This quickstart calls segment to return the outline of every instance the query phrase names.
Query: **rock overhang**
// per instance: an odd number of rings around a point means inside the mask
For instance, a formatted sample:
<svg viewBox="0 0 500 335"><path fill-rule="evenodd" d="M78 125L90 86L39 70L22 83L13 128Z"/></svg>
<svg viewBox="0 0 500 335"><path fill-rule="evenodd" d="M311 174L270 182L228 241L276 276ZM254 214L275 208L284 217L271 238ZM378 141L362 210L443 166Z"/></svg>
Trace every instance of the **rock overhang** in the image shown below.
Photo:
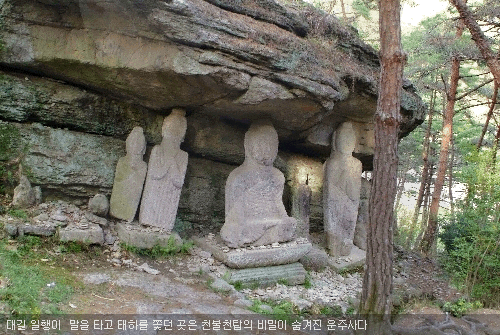
<svg viewBox="0 0 500 335"><path fill-rule="evenodd" d="M45 0L6 0L2 10L4 29L1 38L4 48L0 53L0 65L50 77L137 104L162 114L174 107L183 107L191 114L209 115L247 124L256 119L265 117L273 120L283 144L296 150L322 155L329 152L329 137L338 124L346 120L359 123L357 154L368 163L373 150L370 139L377 95L378 59L376 52L356 37L353 31L341 26L335 18L324 14L308 5L285 5L273 0L247 1L192 0L154 1L85 0L73 1ZM409 82L403 85L401 137L411 131L424 119L424 105Z"/></svg>

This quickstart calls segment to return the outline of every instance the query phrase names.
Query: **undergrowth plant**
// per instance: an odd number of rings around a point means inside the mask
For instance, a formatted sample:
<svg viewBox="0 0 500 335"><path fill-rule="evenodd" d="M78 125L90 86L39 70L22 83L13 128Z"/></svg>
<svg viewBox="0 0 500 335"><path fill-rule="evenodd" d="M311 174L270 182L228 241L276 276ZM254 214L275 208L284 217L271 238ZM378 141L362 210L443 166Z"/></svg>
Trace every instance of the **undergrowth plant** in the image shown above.
<svg viewBox="0 0 500 335"><path fill-rule="evenodd" d="M10 314L28 319L37 317L41 314L61 314L60 304L66 302L73 293L79 282L69 273L58 267L51 267L39 265L37 260L40 256L39 251L43 244L42 239L36 236L24 236L17 239L17 248L11 248L5 239L0 240L0 275L8 284L0 290L0 302L5 303Z"/></svg>
<svg viewBox="0 0 500 335"><path fill-rule="evenodd" d="M20 209L11 209L7 211L7 215L8 213L10 216L25 220L29 219L28 218L28 214L24 210Z"/></svg>
<svg viewBox="0 0 500 335"><path fill-rule="evenodd" d="M470 302L465 299L465 298L461 298L453 302L447 302L442 306L443 311L448 312L454 316L457 317L461 317L466 314L473 310L483 307L481 302L479 301Z"/></svg>
<svg viewBox="0 0 500 335"><path fill-rule="evenodd" d="M152 258L156 258L168 256L172 256L178 254L183 254L188 253L194 244L190 241L185 241L181 243L177 243L175 238L172 236L170 236L165 247L158 244L154 245L154 247L150 249L142 248L135 247L125 243L124 242L120 243L121 248L125 250L136 254L141 255L147 256Z"/></svg>
<svg viewBox="0 0 500 335"><path fill-rule="evenodd" d="M487 307L500 307L500 244L500 176L496 162L491 160L491 152L485 151L480 153L476 153L467 158L470 163L468 169L463 169L462 177L467 181L468 194L466 198L458 204L458 210L454 217L449 217L443 226L443 230L440 237L445 247L445 254L442 260L443 267L449 272L456 285L463 289L465 294L474 300L478 300Z"/></svg>
<svg viewBox="0 0 500 335"><path fill-rule="evenodd" d="M262 301L258 299L252 300L253 305L249 309L254 312L261 314L268 315L275 319L284 320L291 323L300 318L301 314L298 308L292 302L284 300L280 301L266 300ZM264 305L271 307L271 311L262 307Z"/></svg>

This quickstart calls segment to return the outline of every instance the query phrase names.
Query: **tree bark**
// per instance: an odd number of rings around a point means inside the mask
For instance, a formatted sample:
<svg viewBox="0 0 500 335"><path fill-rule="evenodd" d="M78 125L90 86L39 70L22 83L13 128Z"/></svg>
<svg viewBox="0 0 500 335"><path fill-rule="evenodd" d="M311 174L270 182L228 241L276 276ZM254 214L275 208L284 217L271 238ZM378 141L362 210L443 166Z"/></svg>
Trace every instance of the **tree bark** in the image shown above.
<svg viewBox="0 0 500 335"><path fill-rule="evenodd" d="M397 212L398 206L399 208L400 201L402 197L403 191L404 193L404 188L406 180L406 174L405 172L400 180L399 180L397 188L397 192L395 204L394 208Z"/></svg>
<svg viewBox="0 0 500 335"><path fill-rule="evenodd" d="M462 21L469 30L474 41L481 53L494 77L497 84L500 84L500 62L497 58L492 50L487 38L484 34L476 20L474 18L473 14L466 4L461 0L450 0L451 4L455 6L460 14Z"/></svg>
<svg viewBox="0 0 500 335"><path fill-rule="evenodd" d="M481 146L489 124L489 122L492 116L496 105L498 93L499 84L496 81L494 84L494 90L491 103L484 126L483 127L481 135L476 146L477 149L479 150Z"/></svg>
<svg viewBox="0 0 500 335"><path fill-rule="evenodd" d="M452 60L452 64L450 84L447 94L447 103L443 123L442 137L438 168L429 214L429 220L427 228L420 244L420 251L425 255L429 255L436 238L436 236L438 225L438 215L440 199L446 173L450 145L452 137L455 100L459 78L460 61L456 56Z"/></svg>
<svg viewBox="0 0 500 335"><path fill-rule="evenodd" d="M369 222L367 236L366 269L364 277L359 313L369 316L367 333L378 334L391 334L390 319L392 304L391 294L392 290L393 242L393 223L394 213L393 209L396 192L398 157L397 153L403 66L406 58L401 46L400 11L400 0L379 0L380 51L381 71L379 81L379 94L375 116L375 148L373 164L373 182L369 205Z"/></svg>
<svg viewBox="0 0 500 335"><path fill-rule="evenodd" d="M345 8L344 0L340 0L341 2L341 6L343 17L344 23L347 23L348 21Z"/></svg>
<svg viewBox="0 0 500 335"><path fill-rule="evenodd" d="M449 192L450 210L451 222L454 223L455 217L454 205L453 190L453 169L455 153L454 146L453 133L452 136L450 146L451 152L450 156L450 160L448 168L449 184Z"/></svg>
<svg viewBox="0 0 500 335"><path fill-rule="evenodd" d="M423 164L421 179L421 182L413 216L412 221L412 227L416 227L422 204L424 196L427 179L427 175L429 174L429 160L430 142L434 109L435 102L436 96L436 92L432 91L431 100L429 111L428 119L428 123L424 140L423 150L422 154Z"/></svg>
<svg viewBox="0 0 500 335"><path fill-rule="evenodd" d="M419 233L416 239L412 249L415 250L419 249L422 238L428 223L429 199L431 195L431 191L430 189L435 168L433 164L429 161L429 172L427 176L427 180L425 182L425 193L422 208L423 206L422 214L422 218ZM435 150L430 146L429 156L432 157L435 155Z"/></svg>
<svg viewBox="0 0 500 335"><path fill-rule="evenodd" d="M499 148L500 136L500 125L498 125L497 128L497 132L495 138L493 151L492 158L492 167L494 173L496 169L497 152Z"/></svg>

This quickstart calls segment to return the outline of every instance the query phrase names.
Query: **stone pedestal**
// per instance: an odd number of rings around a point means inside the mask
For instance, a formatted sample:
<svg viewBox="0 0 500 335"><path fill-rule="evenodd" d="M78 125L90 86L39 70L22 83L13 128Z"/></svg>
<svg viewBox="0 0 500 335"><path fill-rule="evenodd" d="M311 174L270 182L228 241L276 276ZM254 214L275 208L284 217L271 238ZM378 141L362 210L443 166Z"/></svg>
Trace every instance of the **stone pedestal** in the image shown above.
<svg viewBox="0 0 500 335"><path fill-rule="evenodd" d="M271 245L257 246L252 246L244 248L231 249L225 246L220 238L193 238L194 242L201 248L212 253L213 257L229 267L238 269L269 266L288 264L296 262L311 249L312 245L305 239L298 239L294 241L283 243L276 243Z"/></svg>
<svg viewBox="0 0 500 335"><path fill-rule="evenodd" d="M201 248L211 253L213 257L231 268L231 282L251 283L256 282L260 285L271 285L281 280L285 281L290 285L302 284L305 279L306 269L297 261L302 257L311 249L312 245L307 239L300 238L296 240L284 243L276 243L269 245L255 246L233 249L228 248L220 238L221 237L210 236L203 238L193 238L195 244Z"/></svg>
<svg viewBox="0 0 500 335"><path fill-rule="evenodd" d="M294 263L290 264L274 266L251 268L231 271L231 276L229 280L232 283L240 282L243 284L252 284L257 283L261 286L268 286L283 281L288 285L299 285L304 283L307 272L304 268L301 263Z"/></svg>
<svg viewBox="0 0 500 335"><path fill-rule="evenodd" d="M116 227L117 233L120 241L132 246L143 249L150 249L157 245L164 247L166 247L171 236L172 235L177 245L183 242L177 233L167 232L157 227L145 227L140 225L136 222L132 222L131 224L123 223L118 223Z"/></svg>

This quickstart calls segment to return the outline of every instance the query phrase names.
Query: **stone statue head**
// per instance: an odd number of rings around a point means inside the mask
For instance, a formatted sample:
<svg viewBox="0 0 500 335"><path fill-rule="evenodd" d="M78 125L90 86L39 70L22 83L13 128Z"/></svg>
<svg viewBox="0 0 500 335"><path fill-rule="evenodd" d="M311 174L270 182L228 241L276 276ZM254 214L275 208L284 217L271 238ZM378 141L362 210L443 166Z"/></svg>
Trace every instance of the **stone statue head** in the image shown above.
<svg viewBox="0 0 500 335"><path fill-rule="evenodd" d="M336 131L334 141L334 146L336 150L342 153L351 155L354 150L356 143L356 135L352 125L350 122L345 122L339 126Z"/></svg>
<svg viewBox="0 0 500 335"><path fill-rule="evenodd" d="M173 109L170 115L167 116L164 120L162 128L162 137L170 139L176 143L180 144L184 139L185 134L187 129L187 121L185 117L185 111L180 109Z"/></svg>
<svg viewBox="0 0 500 335"><path fill-rule="evenodd" d="M245 155L246 159L252 159L261 165L270 166L272 165L277 155L279 142L278 135L271 122L267 121L257 121L252 124L247 132L246 132L244 141Z"/></svg>
<svg viewBox="0 0 500 335"><path fill-rule="evenodd" d="M146 141L143 132L143 128L138 126L135 126L129 135L126 140L126 150L127 154L136 155L144 155L144 154L146 150Z"/></svg>

